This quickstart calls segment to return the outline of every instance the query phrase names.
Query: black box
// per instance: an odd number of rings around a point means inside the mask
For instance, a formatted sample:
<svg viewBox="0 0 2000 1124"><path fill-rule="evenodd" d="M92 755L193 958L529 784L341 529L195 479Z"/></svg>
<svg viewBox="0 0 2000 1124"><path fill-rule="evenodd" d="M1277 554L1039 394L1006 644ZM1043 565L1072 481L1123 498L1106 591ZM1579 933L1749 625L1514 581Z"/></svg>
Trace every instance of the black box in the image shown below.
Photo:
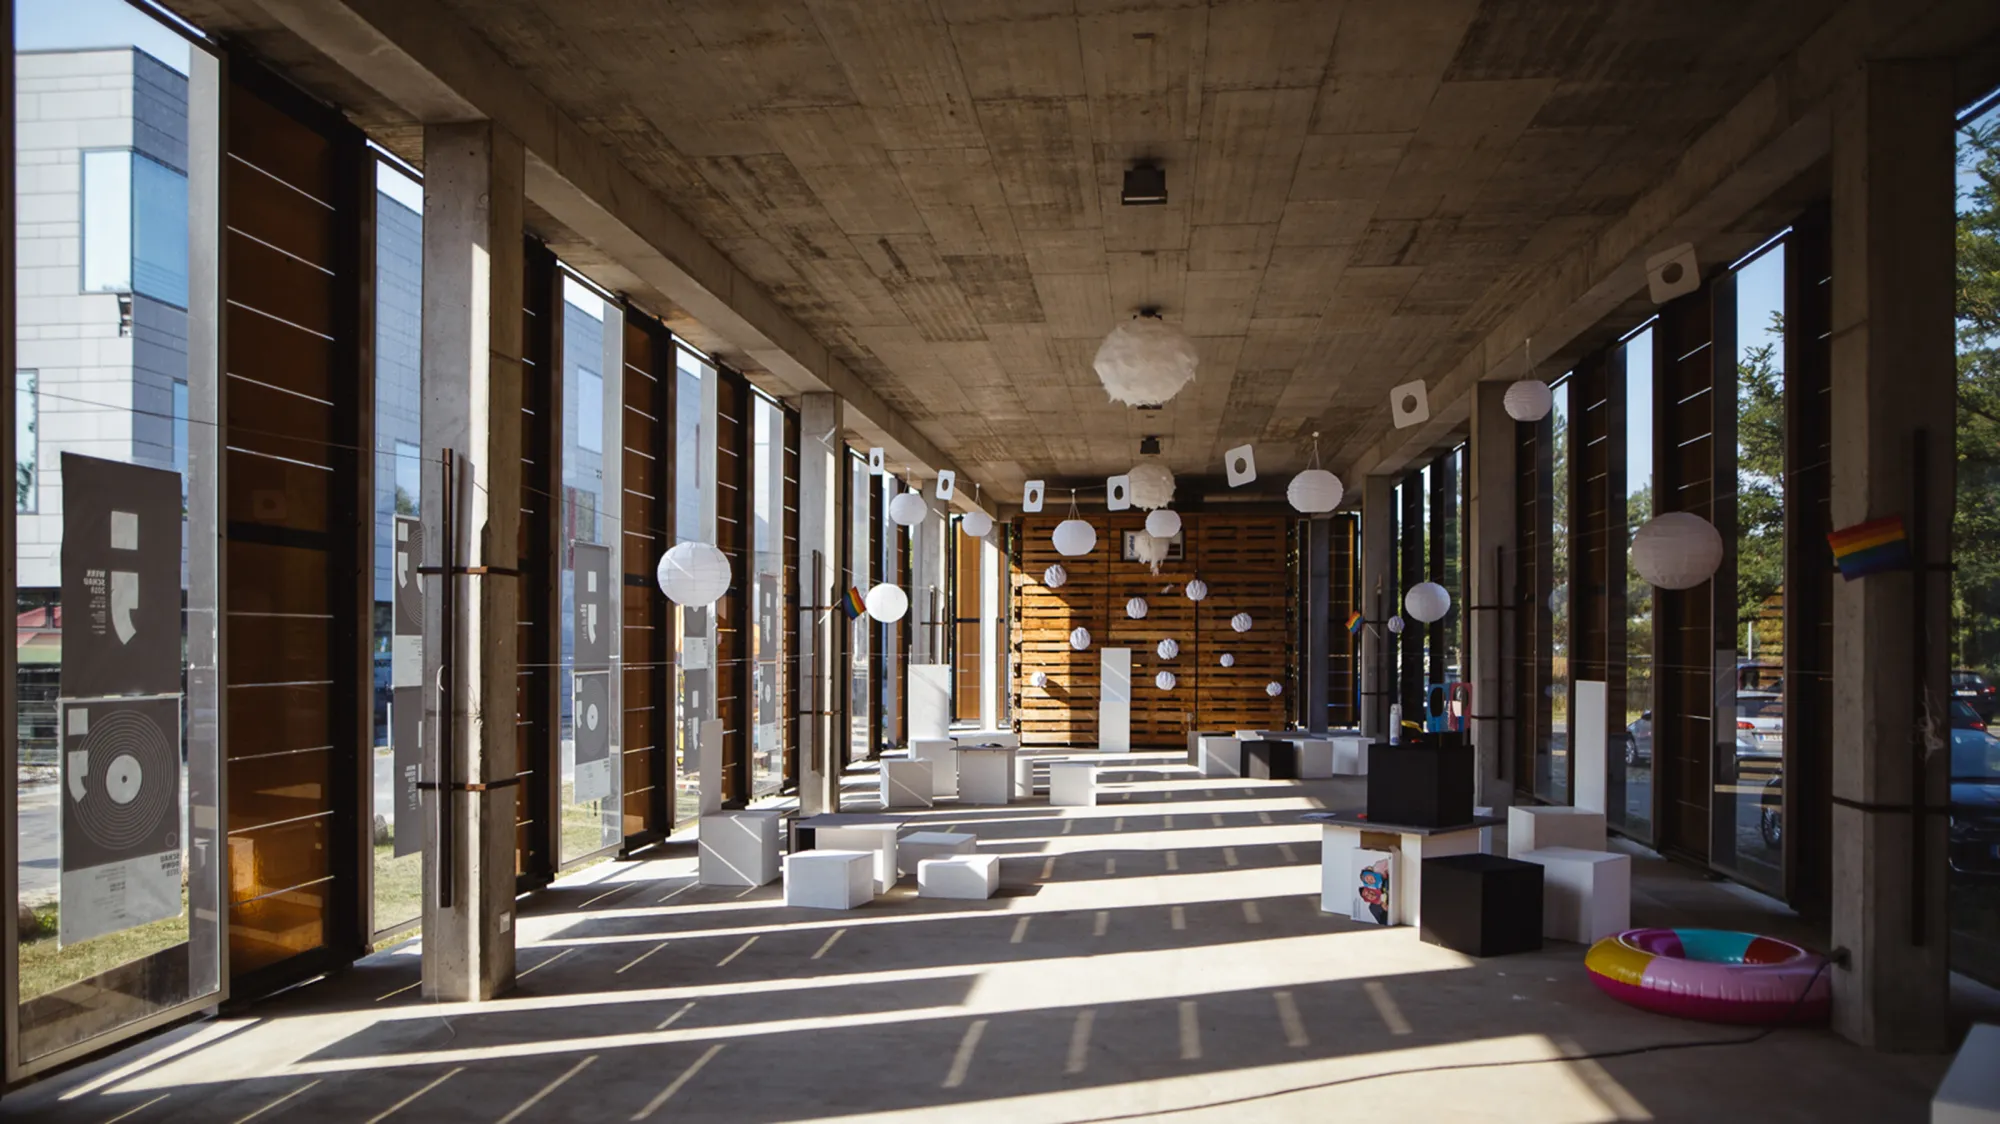
<svg viewBox="0 0 2000 1124"><path fill-rule="evenodd" d="M1254 779L1298 779L1298 745L1292 741L1259 740L1241 742L1241 776Z"/></svg>
<svg viewBox="0 0 2000 1124"><path fill-rule="evenodd" d="M1423 941L1479 958L1539 950L1542 946L1543 898L1543 868L1537 864L1485 854L1467 854L1428 859L1422 863L1420 936Z"/></svg>
<svg viewBox="0 0 2000 1124"><path fill-rule="evenodd" d="M1374 823L1438 828L1457 826L1473 821L1476 762L1474 749L1453 736L1446 744L1422 743L1395 745L1372 743L1368 759L1367 818Z"/></svg>

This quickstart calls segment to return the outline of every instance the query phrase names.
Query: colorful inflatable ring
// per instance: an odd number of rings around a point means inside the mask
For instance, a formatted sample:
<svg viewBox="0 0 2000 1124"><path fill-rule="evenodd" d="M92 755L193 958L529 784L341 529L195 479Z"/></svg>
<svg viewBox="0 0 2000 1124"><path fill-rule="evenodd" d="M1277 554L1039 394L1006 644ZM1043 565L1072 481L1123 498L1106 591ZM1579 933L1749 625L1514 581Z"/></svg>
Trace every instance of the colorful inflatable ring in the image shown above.
<svg viewBox="0 0 2000 1124"><path fill-rule="evenodd" d="M1585 965L1592 981L1608 995L1636 1007L1665 1014L1708 1021L1747 1024L1823 1022L1827 1017L1831 990L1823 958L1789 942L1748 933L1724 930L1647 928L1628 930L1596 942L1586 955Z"/></svg>

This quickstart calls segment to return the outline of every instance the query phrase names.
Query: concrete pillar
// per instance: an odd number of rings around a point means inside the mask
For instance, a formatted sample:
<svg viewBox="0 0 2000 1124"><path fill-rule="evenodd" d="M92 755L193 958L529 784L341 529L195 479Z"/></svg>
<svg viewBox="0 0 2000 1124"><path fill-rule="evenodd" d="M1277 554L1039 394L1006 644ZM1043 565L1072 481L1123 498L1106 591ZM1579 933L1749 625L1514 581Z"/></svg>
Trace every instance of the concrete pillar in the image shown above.
<svg viewBox="0 0 2000 1124"><path fill-rule="evenodd" d="M1384 659L1394 638L1387 632L1385 620L1397 611L1397 592L1389 587L1389 574L1393 563L1395 544L1392 536L1395 477L1370 475L1363 480L1360 601L1367 624L1363 629L1361 659L1361 702L1363 734L1382 740L1388 740L1387 714L1394 690L1384 669Z"/></svg>
<svg viewBox="0 0 2000 1124"><path fill-rule="evenodd" d="M422 371L424 562L439 567L445 502L439 458L449 449L459 456L452 504L457 512L456 566L516 568L520 503L524 156L518 140L488 122L425 126ZM485 1000L510 988L515 978L515 779L520 771L515 735L518 578L509 573L433 576L426 585L425 682L438 682L444 627L453 627L452 672L443 697L427 691L424 780L440 785L428 793L429 811L424 849L423 995L442 1000ZM452 583L456 621L441 618L442 589ZM448 724L451 752L441 760L442 724Z"/></svg>
<svg viewBox="0 0 2000 1124"><path fill-rule="evenodd" d="M927 497L932 509L931 515L916 527L912 547L912 572L908 589L912 604L910 618L916 630L912 637L910 663L915 664L935 664L943 661L946 649L943 623L946 611L946 602L944 533L946 521L935 500ZM926 482L912 477L911 486L922 491L929 491Z"/></svg>
<svg viewBox="0 0 2000 1124"><path fill-rule="evenodd" d="M1502 779L1508 766L1505 748L1511 704L1504 674L1507 639L1516 625L1512 614L1502 610L1505 586L1502 571L1513 560L1516 543L1515 451L1516 424L1503 410L1506 382L1481 382L1474 389L1468 457L1469 508L1466 519L1470 570L1465 583L1470 603L1464 617L1470 629L1469 646L1472 720L1469 725L1479 764L1478 804L1496 807L1511 804L1515 783Z"/></svg>
<svg viewBox="0 0 2000 1124"><path fill-rule="evenodd" d="M1302 672L1305 681L1301 693L1303 702L1302 725L1310 732L1324 732L1327 728L1328 665L1331 630L1331 517L1321 516L1308 519L1306 531L1306 563L1307 587L1305 601L1306 649Z"/></svg>
<svg viewBox="0 0 2000 1124"><path fill-rule="evenodd" d="M1832 525L1837 528L1896 514L1904 518L1919 567L1834 585L1832 939L1851 959L1834 971L1834 1026L1856 1042L1887 1050L1934 1051L1947 1047L1948 966L1946 828L1948 741L1949 575L1920 564L1949 557L1955 429L1954 291L1954 100L1950 66L1927 61L1890 60L1867 63L1835 100L1832 169Z"/></svg>
<svg viewBox="0 0 2000 1124"><path fill-rule="evenodd" d="M837 499L842 464L839 438L844 416L843 400L831 393L811 393L800 398L799 528L800 552L796 597L802 613L798 667L801 715L798 723L801 815L838 811L836 741L831 713L836 704L838 647L833 629L845 618L833 609L836 588L845 589L838 572L839 514Z"/></svg>

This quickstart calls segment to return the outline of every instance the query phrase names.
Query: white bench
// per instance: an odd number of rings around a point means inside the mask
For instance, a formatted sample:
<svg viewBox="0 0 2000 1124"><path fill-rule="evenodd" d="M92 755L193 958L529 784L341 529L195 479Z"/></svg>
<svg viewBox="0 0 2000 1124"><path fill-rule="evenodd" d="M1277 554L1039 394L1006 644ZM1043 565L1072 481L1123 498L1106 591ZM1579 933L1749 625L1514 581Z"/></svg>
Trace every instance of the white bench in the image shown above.
<svg viewBox="0 0 2000 1124"><path fill-rule="evenodd" d="M1334 744L1331 739L1301 739L1296 742L1298 767L1297 774L1299 779L1325 779L1335 776L1335 759Z"/></svg>
<svg viewBox="0 0 2000 1124"><path fill-rule="evenodd" d="M1229 776L1240 776L1242 771L1240 742L1236 738L1220 735L1209 735L1200 737L1199 744L1201 757L1200 766L1201 774L1206 777Z"/></svg>
<svg viewBox="0 0 2000 1124"><path fill-rule="evenodd" d="M921 897L964 899L988 899L998 889L1000 857L996 855L969 855L924 859L918 865L918 892Z"/></svg>
<svg viewBox="0 0 2000 1124"><path fill-rule="evenodd" d="M1530 851L1554 847L1565 847L1602 852L1606 844L1606 821L1603 813L1569 806L1515 805L1508 809L1508 855L1517 857Z"/></svg>
<svg viewBox="0 0 2000 1124"><path fill-rule="evenodd" d="M1517 853L1513 858L1543 866L1544 936L1588 945L1630 927L1630 901L1631 857L1606 851L1557 846Z"/></svg>
<svg viewBox="0 0 2000 1124"><path fill-rule="evenodd" d="M764 886L779 877L779 842L781 812L737 810L713 812L701 816L698 825L698 883L704 885Z"/></svg>
<svg viewBox="0 0 2000 1124"><path fill-rule="evenodd" d="M1010 802L1013 788L1013 761L1017 752L1013 747L961 744L956 751L958 770L958 797L962 803L981 805L1004 805Z"/></svg>
<svg viewBox="0 0 2000 1124"><path fill-rule="evenodd" d="M873 880L874 851L815 849L786 855L783 868L785 904L789 907L829 909L850 909L868 902L874 897Z"/></svg>
<svg viewBox="0 0 2000 1124"><path fill-rule="evenodd" d="M923 759L907 760L884 758L880 763L880 796L884 809L926 808L934 805L933 763Z"/></svg>
<svg viewBox="0 0 2000 1124"><path fill-rule="evenodd" d="M1086 761L1059 761L1050 763L1050 805L1055 806L1070 806L1089 807L1097 805L1097 765Z"/></svg>
<svg viewBox="0 0 2000 1124"><path fill-rule="evenodd" d="M904 874L916 873L919 863L927 859L973 854L977 843L976 835L946 832L917 832L902 838L898 841L897 859L900 872Z"/></svg>
<svg viewBox="0 0 2000 1124"><path fill-rule="evenodd" d="M950 738L912 738L910 744L910 755L913 760L924 760L930 762L932 769L932 796L937 797L953 797L957 795L958 778L956 745Z"/></svg>

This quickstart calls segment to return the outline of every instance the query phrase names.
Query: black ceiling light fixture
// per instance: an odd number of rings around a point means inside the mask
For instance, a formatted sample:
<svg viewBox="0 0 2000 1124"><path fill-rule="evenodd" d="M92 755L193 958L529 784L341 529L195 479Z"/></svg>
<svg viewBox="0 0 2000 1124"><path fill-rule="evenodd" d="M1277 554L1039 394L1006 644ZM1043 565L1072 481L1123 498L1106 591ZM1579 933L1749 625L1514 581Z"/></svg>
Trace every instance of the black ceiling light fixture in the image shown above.
<svg viewBox="0 0 2000 1124"><path fill-rule="evenodd" d="M1126 170L1124 174L1121 202L1126 206L1164 205L1168 199L1164 169L1151 161L1141 161Z"/></svg>
<svg viewBox="0 0 2000 1124"><path fill-rule="evenodd" d="M1142 437L1139 451L1142 456L1152 456L1159 455L1161 451L1160 438L1156 435L1147 435Z"/></svg>

